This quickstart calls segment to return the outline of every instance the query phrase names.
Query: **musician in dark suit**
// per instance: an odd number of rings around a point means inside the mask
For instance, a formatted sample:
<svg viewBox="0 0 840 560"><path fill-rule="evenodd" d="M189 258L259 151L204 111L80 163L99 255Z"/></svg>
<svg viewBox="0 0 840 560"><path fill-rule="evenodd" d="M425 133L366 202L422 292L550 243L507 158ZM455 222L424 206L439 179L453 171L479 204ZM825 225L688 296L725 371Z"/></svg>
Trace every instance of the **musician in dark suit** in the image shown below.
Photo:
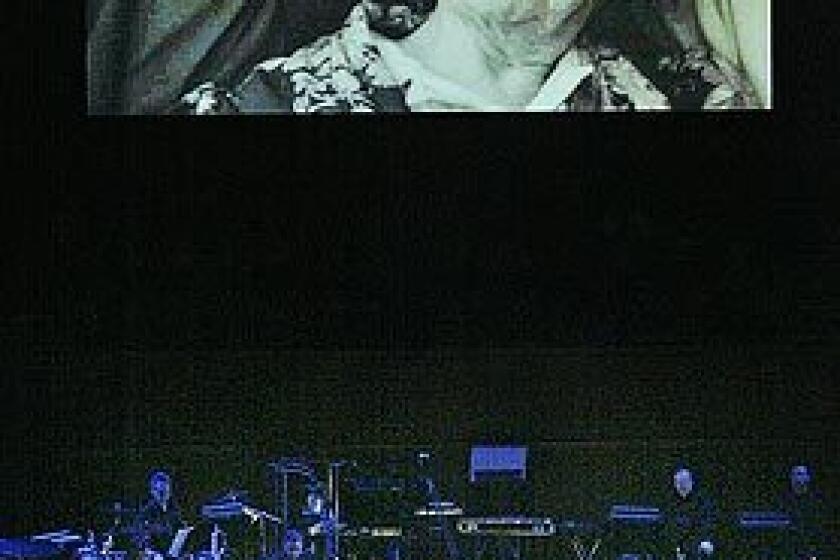
<svg viewBox="0 0 840 560"><path fill-rule="evenodd" d="M676 470L673 479L673 492L671 502L664 508L665 518L665 533L666 539L665 556L680 559L698 559L711 557L714 553L714 509L712 501L695 486L695 476L688 468L682 467Z"/></svg>
<svg viewBox="0 0 840 560"><path fill-rule="evenodd" d="M140 509L134 522L134 542L138 549L148 555L166 555L177 531L185 525L178 506L171 498L171 477L164 471L156 470L149 477L150 498Z"/></svg>
<svg viewBox="0 0 840 560"><path fill-rule="evenodd" d="M788 490L783 494L780 509L790 516L791 523L789 537L790 557L797 559L821 558L825 555L828 547L827 538L827 533L824 528L826 517L825 500L813 486L811 472L807 465L795 465L790 472L790 484Z"/></svg>

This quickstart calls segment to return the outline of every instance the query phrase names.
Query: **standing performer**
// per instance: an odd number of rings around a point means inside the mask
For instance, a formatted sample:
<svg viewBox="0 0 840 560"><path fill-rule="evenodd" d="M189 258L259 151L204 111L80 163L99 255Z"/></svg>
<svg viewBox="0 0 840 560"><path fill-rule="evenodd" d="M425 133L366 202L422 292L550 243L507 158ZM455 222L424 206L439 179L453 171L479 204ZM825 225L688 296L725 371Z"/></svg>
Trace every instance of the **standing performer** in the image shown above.
<svg viewBox="0 0 840 560"><path fill-rule="evenodd" d="M714 551L713 537L714 513L712 502L695 488L693 472L686 468L679 468L674 475L673 481L674 493L672 502L665 508L666 516L667 551L665 556L682 560L711 557Z"/></svg>
<svg viewBox="0 0 840 560"><path fill-rule="evenodd" d="M819 558L824 556L828 548L827 539L827 533L824 529L825 515L825 503L821 496L813 487L811 473L807 465L795 465L790 472L790 484L789 488L782 497L781 509L791 517L790 545L790 558L802 559Z"/></svg>
<svg viewBox="0 0 840 560"><path fill-rule="evenodd" d="M149 478L150 498L140 509L134 523L134 538L135 544L144 556L157 558L166 555L178 529L185 525L180 514L180 509L171 498L171 477L164 471L158 470L151 473Z"/></svg>

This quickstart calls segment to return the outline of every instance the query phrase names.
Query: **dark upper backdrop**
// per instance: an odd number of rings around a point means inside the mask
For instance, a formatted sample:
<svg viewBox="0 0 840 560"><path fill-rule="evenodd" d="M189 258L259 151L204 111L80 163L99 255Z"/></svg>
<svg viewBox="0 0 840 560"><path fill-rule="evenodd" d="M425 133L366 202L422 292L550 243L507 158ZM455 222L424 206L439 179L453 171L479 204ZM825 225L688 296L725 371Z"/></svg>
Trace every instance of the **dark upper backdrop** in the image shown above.
<svg viewBox="0 0 840 560"><path fill-rule="evenodd" d="M510 188L503 192L465 187L442 194L394 195L382 198L345 191L257 195L209 185L190 193L115 197L53 197L26 224L7 262L4 336L8 350L3 380L7 414L4 454L2 533L17 534L90 522L94 506L110 499L137 499L149 467L170 466L183 483L179 493L192 508L213 492L236 484L263 490L263 462L284 453L353 454L348 446L432 444L451 450L453 471L462 468L466 446L475 441L554 442L536 455L545 484L565 511L587 511L611 496L657 489L672 462L684 455L699 463L725 491L738 494L741 503L779 486L790 460L814 461L826 489L837 478L833 424L838 419L837 396L829 381L836 359L838 304L838 227L814 200L715 194L675 196L667 201L643 194L566 191L562 198Z"/></svg>

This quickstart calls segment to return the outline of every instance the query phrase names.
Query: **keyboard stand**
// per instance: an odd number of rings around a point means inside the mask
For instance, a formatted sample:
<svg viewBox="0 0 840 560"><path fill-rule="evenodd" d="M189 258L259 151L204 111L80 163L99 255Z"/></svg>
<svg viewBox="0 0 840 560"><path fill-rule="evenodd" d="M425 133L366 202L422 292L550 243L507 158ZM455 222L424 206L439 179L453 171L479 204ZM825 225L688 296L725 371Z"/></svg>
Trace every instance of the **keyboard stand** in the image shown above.
<svg viewBox="0 0 840 560"><path fill-rule="evenodd" d="M581 538L574 534L570 539L572 548L578 560L593 560L601 543L601 538L595 538L594 542L588 549Z"/></svg>

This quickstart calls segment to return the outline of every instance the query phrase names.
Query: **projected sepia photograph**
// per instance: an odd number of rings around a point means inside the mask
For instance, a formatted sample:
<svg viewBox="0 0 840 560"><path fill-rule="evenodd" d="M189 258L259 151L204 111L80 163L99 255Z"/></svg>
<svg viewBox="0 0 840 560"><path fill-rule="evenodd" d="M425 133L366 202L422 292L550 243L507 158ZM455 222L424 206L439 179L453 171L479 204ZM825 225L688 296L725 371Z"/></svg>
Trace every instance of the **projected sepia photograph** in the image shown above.
<svg viewBox="0 0 840 560"><path fill-rule="evenodd" d="M263 0L253 2L242 0L88 0L88 109L90 114L180 114L413 112L567 112L749 110L771 108L770 0Z"/></svg>

